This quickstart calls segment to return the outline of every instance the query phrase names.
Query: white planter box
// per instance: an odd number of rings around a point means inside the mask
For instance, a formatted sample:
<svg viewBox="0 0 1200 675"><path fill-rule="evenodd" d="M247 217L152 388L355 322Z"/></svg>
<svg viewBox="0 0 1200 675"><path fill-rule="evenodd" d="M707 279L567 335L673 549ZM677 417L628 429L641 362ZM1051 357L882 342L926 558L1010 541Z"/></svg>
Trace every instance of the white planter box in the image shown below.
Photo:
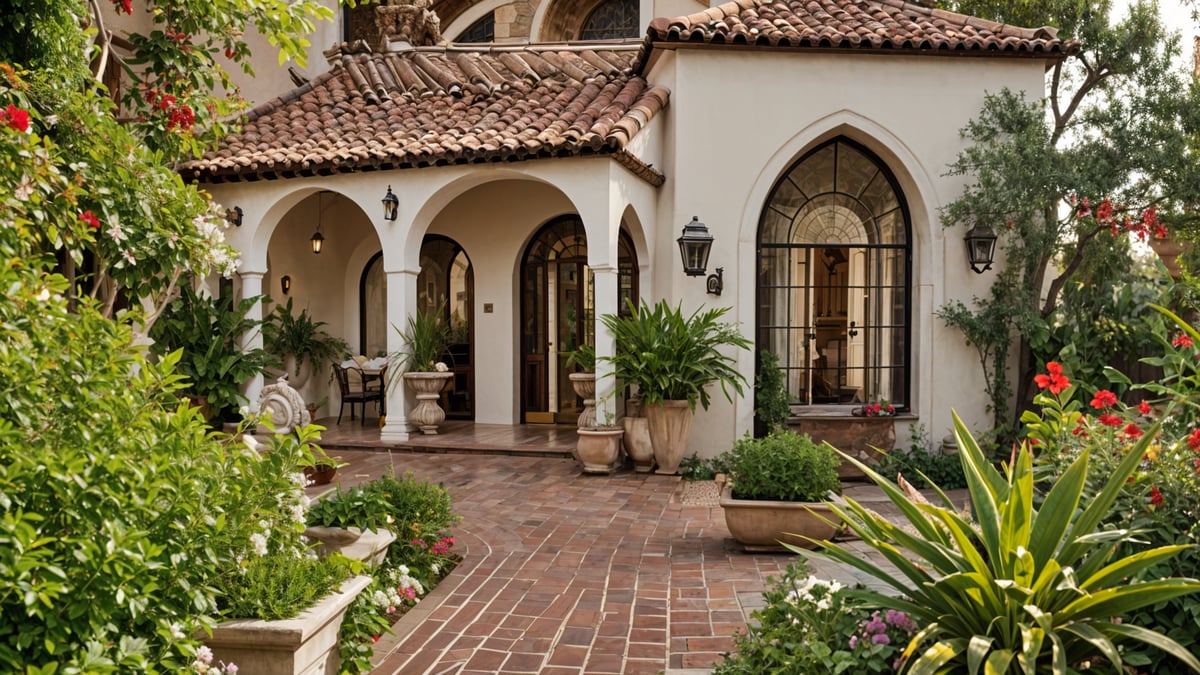
<svg viewBox="0 0 1200 675"><path fill-rule="evenodd" d="M343 582L339 589L293 619L270 621L251 619L235 619L218 624L205 642L213 651L215 660L237 664L240 672L249 675L324 675L337 673L340 666L338 635L344 614L359 593L369 585L372 579L368 576L355 576Z"/></svg>

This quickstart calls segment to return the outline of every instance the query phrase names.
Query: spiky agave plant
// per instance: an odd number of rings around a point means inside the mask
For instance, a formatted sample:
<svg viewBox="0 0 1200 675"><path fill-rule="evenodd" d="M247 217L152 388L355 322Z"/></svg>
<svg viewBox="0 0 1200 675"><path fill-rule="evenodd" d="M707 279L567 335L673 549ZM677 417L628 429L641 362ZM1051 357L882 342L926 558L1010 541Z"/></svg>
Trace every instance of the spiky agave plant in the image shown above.
<svg viewBox="0 0 1200 675"><path fill-rule="evenodd" d="M1128 640L1140 641L1169 653L1197 672L1200 662L1175 641L1153 630L1113 621L1115 616L1200 589L1200 580L1177 578L1131 581L1141 571L1178 553L1187 546L1165 546L1114 559L1117 547L1137 534L1126 530L1097 529L1156 434L1157 425L1128 450L1107 483L1088 504L1081 504L1090 453L1083 451L1048 492L1040 508L1035 508L1032 453L1028 446L1019 447L1002 473L990 464L956 413L954 426L974 511L973 520L957 511L945 493L937 490L943 505L915 502L896 484L843 453L879 485L912 526L911 532L896 525L847 498L832 508L862 539L898 568L896 576L835 543L820 541L820 551L793 550L850 565L896 588L901 597L866 590L857 592L877 607L903 610L924 626L907 647L902 672L917 675L952 673L1069 674L1086 663L1110 663L1115 672L1124 672L1118 643Z"/></svg>

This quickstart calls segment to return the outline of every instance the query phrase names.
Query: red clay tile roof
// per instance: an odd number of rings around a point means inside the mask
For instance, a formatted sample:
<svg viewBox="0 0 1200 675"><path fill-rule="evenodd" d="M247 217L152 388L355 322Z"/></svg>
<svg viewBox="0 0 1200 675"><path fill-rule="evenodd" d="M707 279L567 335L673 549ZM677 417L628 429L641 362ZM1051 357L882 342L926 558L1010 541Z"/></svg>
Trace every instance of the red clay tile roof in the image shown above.
<svg viewBox="0 0 1200 675"><path fill-rule="evenodd" d="M657 18L650 23L647 35L648 44L639 57L637 68L642 69L653 47L670 47L671 43L832 49L893 50L937 54L1004 54L1046 57L1063 56L1077 48L1077 43L1058 41L1055 28L1023 28L894 0L735 0L699 13L673 19Z"/></svg>
<svg viewBox="0 0 1200 675"><path fill-rule="evenodd" d="M380 54L354 53L346 44L328 52L334 68L295 90L255 108L246 116L241 133L227 137L218 149L181 166L184 177L216 182L354 171L502 161L608 153L649 181L661 183L662 175L625 151L628 142L667 104L668 90L650 85L630 68L638 45L624 47L572 48L568 47L476 48L441 46Z"/></svg>

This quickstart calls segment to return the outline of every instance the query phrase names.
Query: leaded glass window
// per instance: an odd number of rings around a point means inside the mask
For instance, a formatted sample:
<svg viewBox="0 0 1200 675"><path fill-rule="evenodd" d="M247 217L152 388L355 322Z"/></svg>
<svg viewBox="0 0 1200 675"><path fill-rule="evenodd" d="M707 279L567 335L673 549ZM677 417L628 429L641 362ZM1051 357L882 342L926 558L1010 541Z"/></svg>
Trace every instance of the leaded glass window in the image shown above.
<svg viewBox="0 0 1200 675"><path fill-rule="evenodd" d="M581 29L581 40L610 40L637 37L639 33L639 25L638 4L637 0L607 0L596 7L587 17L584 21Z"/></svg>
<svg viewBox="0 0 1200 675"><path fill-rule="evenodd" d="M461 33L455 41L459 43L482 43L493 42L495 38L495 19L494 12L489 12Z"/></svg>
<svg viewBox="0 0 1200 675"><path fill-rule="evenodd" d="M887 400L903 411L910 402L910 223L903 195L888 168L864 147L840 137L811 151L790 168L771 191L760 219L757 292L758 302L758 348L777 353L794 404L857 404Z"/></svg>

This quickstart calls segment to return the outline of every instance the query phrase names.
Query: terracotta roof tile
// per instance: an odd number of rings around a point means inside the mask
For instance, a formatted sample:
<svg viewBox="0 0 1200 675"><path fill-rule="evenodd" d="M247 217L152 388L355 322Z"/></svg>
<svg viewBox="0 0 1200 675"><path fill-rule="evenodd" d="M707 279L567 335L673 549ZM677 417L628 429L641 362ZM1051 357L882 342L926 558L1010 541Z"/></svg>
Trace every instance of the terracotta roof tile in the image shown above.
<svg viewBox="0 0 1200 675"><path fill-rule="evenodd" d="M1050 57L1067 55L1078 48L1078 43L1058 40L1054 27L1022 28L896 0L736 0L693 14L672 19L656 18L649 25L646 42L635 66L641 71L653 49L676 44L740 45L794 48L900 50L937 54L975 53Z"/></svg>
<svg viewBox="0 0 1200 675"><path fill-rule="evenodd" d="M639 160L623 151L628 143L668 103L668 90L650 85L630 68L637 52L625 46L582 50L559 46L477 50L443 46L382 54L352 53L344 45L328 52L333 68L300 87L253 109L244 119L241 132L225 138L218 149L182 166L183 175L206 181L249 180L267 177L569 156L600 153L615 155L624 166L635 166ZM640 167L635 172L652 181L663 178L654 168Z"/></svg>

